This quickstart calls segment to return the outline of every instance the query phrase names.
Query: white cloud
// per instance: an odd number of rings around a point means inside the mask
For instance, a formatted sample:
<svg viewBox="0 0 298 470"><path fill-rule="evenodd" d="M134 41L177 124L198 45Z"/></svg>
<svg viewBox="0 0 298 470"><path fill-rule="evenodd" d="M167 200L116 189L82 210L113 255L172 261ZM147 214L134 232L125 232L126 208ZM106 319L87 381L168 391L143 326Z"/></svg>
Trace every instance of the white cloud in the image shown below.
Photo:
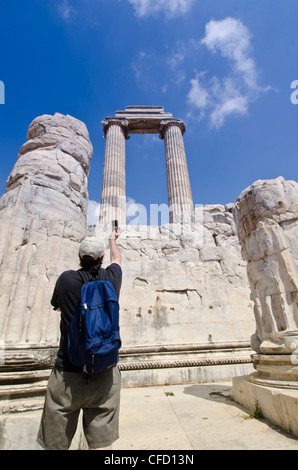
<svg viewBox="0 0 298 470"><path fill-rule="evenodd" d="M164 73L164 68L165 60L164 56L155 53L151 51L147 52L140 50L132 62L131 67L138 85L142 90L149 91L152 93L161 90L162 90L164 94L167 90L167 86L166 79Z"/></svg>
<svg viewBox="0 0 298 470"><path fill-rule="evenodd" d="M258 97L260 92L268 91L271 87L263 88L258 85L258 74L255 62L251 54L251 35L248 28L238 19L230 17L220 21L211 20L206 26L205 31L205 37L201 40L201 44L205 45L211 53L218 53L223 57L229 60L231 68L229 75L221 78L214 76L211 79L206 77L206 73L197 74L190 82L190 89L187 96L187 100L191 107L200 111L200 119L203 113L209 112L210 123L212 127L219 128L223 125L227 118L234 115L244 115L248 113L250 103Z"/></svg>
<svg viewBox="0 0 298 470"><path fill-rule="evenodd" d="M222 127L226 118L232 115L243 115L247 114L248 110L248 101L246 97L239 94L239 95L235 94L235 96L227 94L218 104L216 104L210 116L211 122L212 127L218 128Z"/></svg>
<svg viewBox="0 0 298 470"><path fill-rule="evenodd" d="M144 51L140 50L137 55L131 66L137 80L142 80L142 76L146 74L144 72L145 66L149 61L147 55Z"/></svg>
<svg viewBox="0 0 298 470"><path fill-rule="evenodd" d="M182 51L180 50L173 52L171 56L167 59L167 63L173 71L174 70L180 65L180 64L184 59L184 55Z"/></svg>
<svg viewBox="0 0 298 470"><path fill-rule="evenodd" d="M173 74L172 73L174 81L178 84L178 85L184 81L186 77L184 70L181 67L181 65L185 59L186 51L185 53L185 48L183 44L179 44L177 49L172 51L170 55L166 60L166 63L169 67Z"/></svg>
<svg viewBox="0 0 298 470"><path fill-rule="evenodd" d="M135 199L129 196L127 196L126 201L126 210L131 206L135 204L136 204L136 203Z"/></svg>
<svg viewBox="0 0 298 470"><path fill-rule="evenodd" d="M246 83L250 87L256 87L257 73L255 63L252 57L250 57L251 43L251 35L248 28L238 19L229 17L220 21L211 20L206 26L206 34L201 43L206 45L208 49L214 52L220 52L222 56L231 60L235 72L241 74Z"/></svg>
<svg viewBox="0 0 298 470"><path fill-rule="evenodd" d="M147 212L145 206L136 202L132 197L128 196L127 195L126 202L126 221L127 225L147 225Z"/></svg>
<svg viewBox="0 0 298 470"><path fill-rule="evenodd" d="M210 99L210 95L206 88L201 84L200 78L198 75L197 77L193 79L190 81L191 85L191 88L188 94L188 101L194 106L199 109L205 109L209 104Z"/></svg>
<svg viewBox="0 0 298 470"><path fill-rule="evenodd" d="M59 6L58 7L59 12L62 18L67 21L71 20L73 17L77 15L77 11L74 8L69 2L68 0L63 0Z"/></svg>
<svg viewBox="0 0 298 470"><path fill-rule="evenodd" d="M87 215L87 225L95 225L97 224L99 220L100 210L100 203L93 200L89 200L88 204Z"/></svg>
<svg viewBox="0 0 298 470"><path fill-rule="evenodd" d="M167 93L170 85L174 83L174 84L179 86L185 82L186 74L185 60L190 58L190 49L186 43L179 41L170 51L167 45L162 53L150 50L139 50L131 63L131 67L138 86L143 90L153 92L161 92L165 94Z"/></svg>
<svg viewBox="0 0 298 470"><path fill-rule="evenodd" d="M179 16L188 12L195 0L129 0L129 3L132 4L138 17L144 17L157 14L161 12L164 12L167 18L171 18Z"/></svg>

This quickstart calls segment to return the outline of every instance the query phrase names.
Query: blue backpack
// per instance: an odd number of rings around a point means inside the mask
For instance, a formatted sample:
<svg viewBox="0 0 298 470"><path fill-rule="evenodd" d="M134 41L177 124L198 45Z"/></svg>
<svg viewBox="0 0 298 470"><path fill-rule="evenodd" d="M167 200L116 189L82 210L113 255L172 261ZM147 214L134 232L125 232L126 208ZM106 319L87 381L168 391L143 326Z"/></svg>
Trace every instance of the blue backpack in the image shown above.
<svg viewBox="0 0 298 470"><path fill-rule="evenodd" d="M119 330L119 303L113 286L111 282L103 280L96 280L90 281L90 275L83 271L78 271L83 280L80 300L68 326L68 352L69 358L73 365L80 367L84 374L92 375L104 372L119 361L119 350L121 346L121 342ZM87 274L88 279L84 278Z"/></svg>

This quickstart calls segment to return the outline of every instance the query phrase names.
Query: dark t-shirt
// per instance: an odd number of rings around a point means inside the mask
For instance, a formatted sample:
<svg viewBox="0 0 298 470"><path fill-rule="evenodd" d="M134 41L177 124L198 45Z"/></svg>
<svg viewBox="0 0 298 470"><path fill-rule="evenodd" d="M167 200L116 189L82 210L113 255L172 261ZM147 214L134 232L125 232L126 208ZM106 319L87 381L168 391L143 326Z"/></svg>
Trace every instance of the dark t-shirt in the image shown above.
<svg viewBox="0 0 298 470"><path fill-rule="evenodd" d="M80 299L80 293L83 282L79 272L73 270L62 272L56 283L51 302L54 309L61 309L60 332L60 343L55 365L59 369L72 372L77 372L81 370L77 367L72 365L69 359L67 349L67 326L70 321ZM122 280L122 270L119 264L113 263L105 269L101 268L96 271L84 271L84 279L86 278L86 272L90 277L90 281L97 279L110 281L113 285L117 296L119 298Z"/></svg>

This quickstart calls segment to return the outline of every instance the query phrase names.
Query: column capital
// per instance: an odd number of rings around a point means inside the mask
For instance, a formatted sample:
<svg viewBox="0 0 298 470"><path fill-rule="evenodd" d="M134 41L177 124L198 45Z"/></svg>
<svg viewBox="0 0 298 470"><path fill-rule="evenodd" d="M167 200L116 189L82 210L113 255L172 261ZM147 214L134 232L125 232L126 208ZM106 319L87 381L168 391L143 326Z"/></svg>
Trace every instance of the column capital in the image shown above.
<svg viewBox="0 0 298 470"><path fill-rule="evenodd" d="M181 129L182 136L185 132L185 124L182 120L174 119L165 119L160 122L159 133L160 131L160 138L163 139L166 131L168 127L173 126L179 127L180 131Z"/></svg>
<svg viewBox="0 0 298 470"><path fill-rule="evenodd" d="M104 136L106 139L106 135L108 128L112 125L117 125L121 127L124 132L125 136L126 141L127 140L131 137L128 136L128 128L129 124L127 120L125 119L117 118L111 117L113 118L107 118L101 122L103 126Z"/></svg>

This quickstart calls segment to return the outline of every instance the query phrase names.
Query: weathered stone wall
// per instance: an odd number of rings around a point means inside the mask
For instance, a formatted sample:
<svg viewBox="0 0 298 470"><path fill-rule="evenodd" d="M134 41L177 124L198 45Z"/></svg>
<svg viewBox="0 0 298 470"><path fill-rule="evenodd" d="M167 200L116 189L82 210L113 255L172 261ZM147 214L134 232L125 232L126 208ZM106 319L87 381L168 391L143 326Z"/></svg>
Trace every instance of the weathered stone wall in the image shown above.
<svg viewBox="0 0 298 470"><path fill-rule="evenodd" d="M138 346L180 344L185 344L248 341L254 329L253 316L249 285L246 272L246 262L242 259L231 208L220 205L200 207L199 222L191 224L170 224L159 227L127 226L118 241L123 263L123 283L120 300L121 308L121 330L124 346ZM106 265L110 259L107 252L105 259Z"/></svg>

